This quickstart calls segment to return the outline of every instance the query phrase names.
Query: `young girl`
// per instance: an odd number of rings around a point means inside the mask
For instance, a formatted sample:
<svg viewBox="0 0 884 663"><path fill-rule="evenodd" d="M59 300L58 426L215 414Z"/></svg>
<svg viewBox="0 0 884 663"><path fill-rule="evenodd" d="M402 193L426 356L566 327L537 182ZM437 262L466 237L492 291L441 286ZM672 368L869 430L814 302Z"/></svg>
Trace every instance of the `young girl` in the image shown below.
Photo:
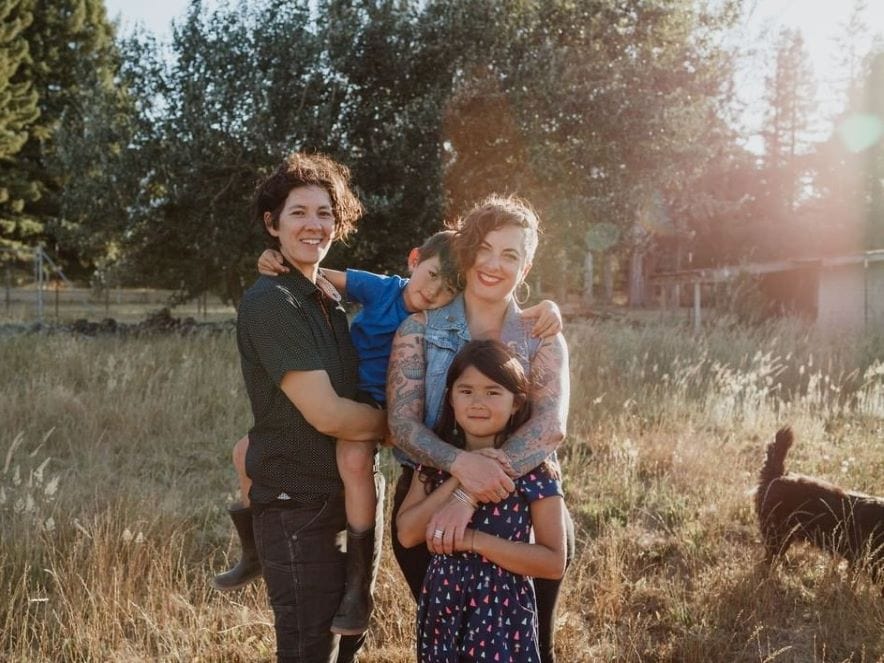
<svg viewBox="0 0 884 663"><path fill-rule="evenodd" d="M556 470L546 462L515 481L516 489L503 502L478 505L461 541L456 541L453 555L434 554L424 581L418 612L418 659L423 663L454 663L473 660L527 663L539 661L534 589L530 577L561 578L565 567L564 504ZM435 432L457 447L493 455L509 434L529 419L528 382L520 362L498 341L484 340L468 342L453 360L446 379L446 401ZM425 532L431 515L452 496L468 502L472 499L458 488L457 480L440 470L424 468L414 474L410 488L397 518L398 535L401 545L408 547L443 538L444 532Z"/></svg>

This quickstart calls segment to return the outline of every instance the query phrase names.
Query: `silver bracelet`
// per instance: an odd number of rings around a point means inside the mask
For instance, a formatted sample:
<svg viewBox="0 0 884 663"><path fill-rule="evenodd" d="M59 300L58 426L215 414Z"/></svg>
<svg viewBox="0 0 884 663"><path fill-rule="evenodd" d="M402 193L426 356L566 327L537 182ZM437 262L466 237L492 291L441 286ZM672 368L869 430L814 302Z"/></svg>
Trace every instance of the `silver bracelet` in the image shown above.
<svg viewBox="0 0 884 663"><path fill-rule="evenodd" d="M461 488L457 488L452 494L454 498L469 506L474 509L478 509L478 502L468 494Z"/></svg>

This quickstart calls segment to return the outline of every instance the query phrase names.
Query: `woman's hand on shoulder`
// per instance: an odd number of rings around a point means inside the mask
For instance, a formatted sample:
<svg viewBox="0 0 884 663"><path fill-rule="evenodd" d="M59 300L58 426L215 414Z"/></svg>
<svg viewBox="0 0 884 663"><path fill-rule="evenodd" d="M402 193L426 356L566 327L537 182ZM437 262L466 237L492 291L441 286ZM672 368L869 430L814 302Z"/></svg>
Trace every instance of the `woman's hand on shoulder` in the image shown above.
<svg viewBox="0 0 884 663"><path fill-rule="evenodd" d="M266 249L259 258L257 265L259 273L265 276L275 276L289 272L289 268L285 266L282 254L278 251L271 249Z"/></svg>
<svg viewBox="0 0 884 663"><path fill-rule="evenodd" d="M518 477L509 458L502 449L487 447L488 448L479 449L472 452L492 459L498 462L502 468L510 477L514 478Z"/></svg>

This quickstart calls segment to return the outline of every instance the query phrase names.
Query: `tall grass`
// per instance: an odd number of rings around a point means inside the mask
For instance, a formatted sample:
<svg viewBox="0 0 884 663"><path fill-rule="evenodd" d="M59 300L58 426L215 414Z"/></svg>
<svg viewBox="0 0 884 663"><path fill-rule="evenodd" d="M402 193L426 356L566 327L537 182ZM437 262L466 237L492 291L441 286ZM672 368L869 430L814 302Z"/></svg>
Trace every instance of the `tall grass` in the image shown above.
<svg viewBox="0 0 884 663"><path fill-rule="evenodd" d="M578 548L567 577L557 633L561 661L884 661L884 601L867 579L815 550L797 546L781 568L765 568L749 496L766 443L780 424L791 423L799 436L787 465L860 490L884 494L884 336L825 339L794 322L753 329L713 327L698 337L675 325L574 324L567 330L573 365L570 434L564 449L567 501L577 524ZM233 442L251 423L232 336L121 339L30 335L0 340L0 656L15 661L165 660L240 661L273 660L272 618L260 583L228 595L211 591L209 580L238 551L223 508L236 489L228 455ZM374 622L362 661L412 661L414 610L386 540Z"/></svg>

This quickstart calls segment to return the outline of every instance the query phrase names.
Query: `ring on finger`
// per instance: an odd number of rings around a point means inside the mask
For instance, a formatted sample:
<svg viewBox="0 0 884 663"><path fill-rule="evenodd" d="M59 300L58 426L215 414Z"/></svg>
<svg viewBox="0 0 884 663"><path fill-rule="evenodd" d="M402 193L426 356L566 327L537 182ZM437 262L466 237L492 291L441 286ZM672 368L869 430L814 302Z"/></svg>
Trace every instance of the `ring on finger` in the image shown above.
<svg viewBox="0 0 884 663"><path fill-rule="evenodd" d="M436 528L434 531L433 539L439 539L443 538L444 532L444 530Z"/></svg>

